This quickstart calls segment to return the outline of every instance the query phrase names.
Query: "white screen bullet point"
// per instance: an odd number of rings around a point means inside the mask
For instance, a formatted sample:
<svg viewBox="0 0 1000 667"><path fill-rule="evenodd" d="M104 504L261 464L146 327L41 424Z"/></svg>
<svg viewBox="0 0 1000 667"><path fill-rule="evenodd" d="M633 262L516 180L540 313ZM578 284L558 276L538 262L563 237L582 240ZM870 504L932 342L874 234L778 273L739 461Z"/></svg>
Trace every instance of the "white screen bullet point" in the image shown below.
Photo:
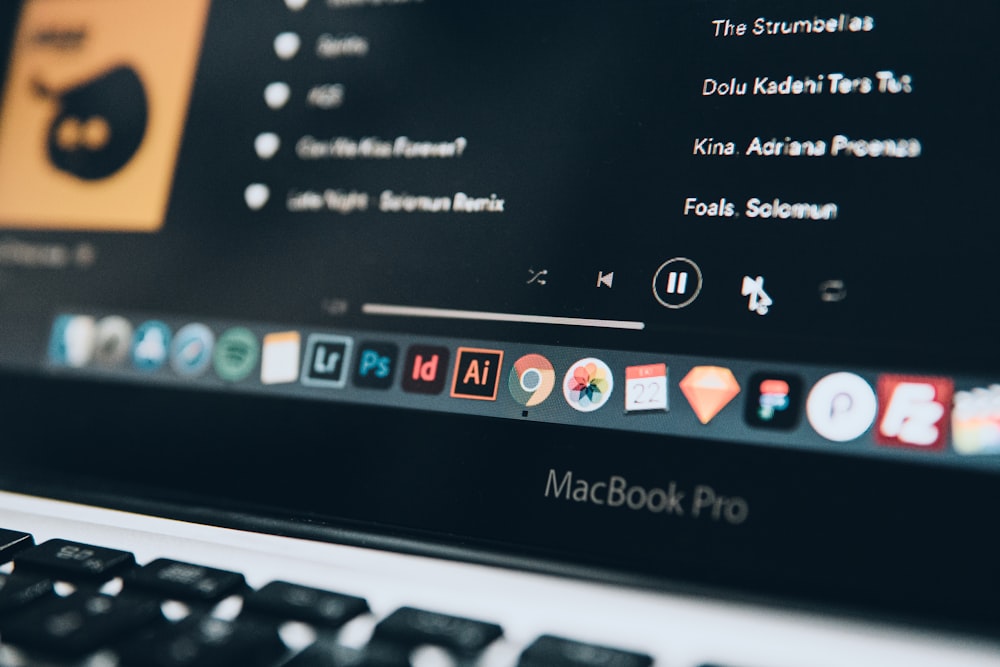
<svg viewBox="0 0 1000 667"><path fill-rule="evenodd" d="M255 151L260 159L264 160L268 160L276 154L280 147L281 143L280 139L276 133L266 132L258 135L254 142Z"/></svg>
<svg viewBox="0 0 1000 667"><path fill-rule="evenodd" d="M256 211L261 209L268 202L270 195L270 191L267 185L257 183L248 185L245 190L244 195L247 206L252 210Z"/></svg>
<svg viewBox="0 0 1000 667"><path fill-rule="evenodd" d="M284 32L276 36L274 43L274 49L277 56L283 60L289 60L295 57L299 50L301 45L301 41L299 35L293 32Z"/></svg>
<svg viewBox="0 0 1000 667"><path fill-rule="evenodd" d="M267 104L271 109L276 110L283 108L290 98L290 88L285 82L273 82L266 87L264 93L265 100Z"/></svg>

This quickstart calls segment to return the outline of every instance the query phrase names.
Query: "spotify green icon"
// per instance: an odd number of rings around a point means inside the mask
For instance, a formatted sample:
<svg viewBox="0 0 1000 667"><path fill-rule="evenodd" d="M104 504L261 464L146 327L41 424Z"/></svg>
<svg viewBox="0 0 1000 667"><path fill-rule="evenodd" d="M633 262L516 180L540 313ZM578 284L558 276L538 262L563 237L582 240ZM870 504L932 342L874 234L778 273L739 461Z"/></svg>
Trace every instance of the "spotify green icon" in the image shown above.
<svg viewBox="0 0 1000 667"><path fill-rule="evenodd" d="M216 374L225 381L235 382L245 379L256 367L260 353L260 345L256 336L249 330L243 327L234 327L224 332L218 339L213 355L213 364Z"/></svg>

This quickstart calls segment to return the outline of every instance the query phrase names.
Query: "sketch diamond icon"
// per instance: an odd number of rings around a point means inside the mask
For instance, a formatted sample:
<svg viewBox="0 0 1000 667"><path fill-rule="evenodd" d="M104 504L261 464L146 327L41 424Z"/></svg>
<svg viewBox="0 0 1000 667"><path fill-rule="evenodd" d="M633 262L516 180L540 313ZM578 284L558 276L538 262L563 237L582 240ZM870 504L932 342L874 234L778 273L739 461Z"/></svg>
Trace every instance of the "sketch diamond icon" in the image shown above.
<svg viewBox="0 0 1000 667"><path fill-rule="evenodd" d="M699 366L692 369L680 383L680 387L699 420L703 424L707 424L727 405L740 393L740 387L731 370L727 368L714 366Z"/></svg>

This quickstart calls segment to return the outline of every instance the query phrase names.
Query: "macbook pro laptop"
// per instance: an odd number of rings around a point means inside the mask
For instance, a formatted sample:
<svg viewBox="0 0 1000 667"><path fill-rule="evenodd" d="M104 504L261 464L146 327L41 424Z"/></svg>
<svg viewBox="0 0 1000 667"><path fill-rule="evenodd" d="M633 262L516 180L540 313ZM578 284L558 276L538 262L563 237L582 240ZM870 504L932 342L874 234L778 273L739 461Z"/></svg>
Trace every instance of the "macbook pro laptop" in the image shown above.
<svg viewBox="0 0 1000 667"><path fill-rule="evenodd" d="M0 665L644 667L1000 666L1000 371L997 260L997 2L659 0L21 0L0 6L0 564Z"/></svg>

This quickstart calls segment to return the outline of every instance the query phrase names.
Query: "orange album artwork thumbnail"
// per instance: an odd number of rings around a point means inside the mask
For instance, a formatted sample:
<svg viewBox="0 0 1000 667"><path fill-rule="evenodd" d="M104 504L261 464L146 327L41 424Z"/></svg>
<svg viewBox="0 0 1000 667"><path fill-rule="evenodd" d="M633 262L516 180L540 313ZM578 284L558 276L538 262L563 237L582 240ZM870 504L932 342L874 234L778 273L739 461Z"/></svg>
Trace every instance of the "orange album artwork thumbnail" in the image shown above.
<svg viewBox="0 0 1000 667"><path fill-rule="evenodd" d="M154 232L163 225L205 26L210 0L144 0L137 2L118 0L28 0L23 8L0 112L0 228L145 232Z"/></svg>

